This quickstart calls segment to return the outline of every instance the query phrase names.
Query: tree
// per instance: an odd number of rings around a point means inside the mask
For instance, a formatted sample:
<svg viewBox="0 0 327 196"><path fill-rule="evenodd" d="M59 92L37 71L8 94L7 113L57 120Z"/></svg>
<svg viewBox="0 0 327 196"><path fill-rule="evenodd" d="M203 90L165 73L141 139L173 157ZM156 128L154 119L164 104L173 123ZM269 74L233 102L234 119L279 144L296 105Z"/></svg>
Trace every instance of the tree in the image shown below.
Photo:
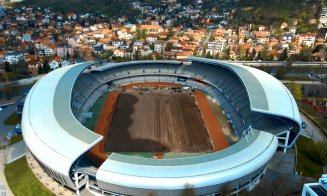
<svg viewBox="0 0 327 196"><path fill-rule="evenodd" d="M38 75L44 74L44 71L42 66L40 64L38 67Z"/></svg>
<svg viewBox="0 0 327 196"><path fill-rule="evenodd" d="M207 52L205 58L209 58L212 59L214 57L209 53L211 52Z"/></svg>
<svg viewBox="0 0 327 196"><path fill-rule="evenodd" d="M135 51L134 60L139 60L140 58L140 53L138 49Z"/></svg>
<svg viewBox="0 0 327 196"><path fill-rule="evenodd" d="M174 34L171 28L169 28L168 31L167 37L169 38L173 36Z"/></svg>
<svg viewBox="0 0 327 196"><path fill-rule="evenodd" d="M182 193L182 196L195 196L196 194L196 192L193 186L192 185L187 183L186 185L185 183L185 187Z"/></svg>
<svg viewBox="0 0 327 196"><path fill-rule="evenodd" d="M68 50L66 53L66 60L69 59L70 59L70 55Z"/></svg>
<svg viewBox="0 0 327 196"><path fill-rule="evenodd" d="M309 48L307 49L302 49L299 54L300 61L306 62L311 61L312 57L311 54L312 50Z"/></svg>
<svg viewBox="0 0 327 196"><path fill-rule="evenodd" d="M104 59L109 60L113 54L113 51L111 50L107 50L103 52L100 54L100 57Z"/></svg>
<svg viewBox="0 0 327 196"><path fill-rule="evenodd" d="M49 62L47 61L46 60L43 64L43 71L45 74L49 72L51 69L49 65Z"/></svg>
<svg viewBox="0 0 327 196"><path fill-rule="evenodd" d="M262 60L262 55L261 51L259 51L256 59L258 60Z"/></svg>
<svg viewBox="0 0 327 196"><path fill-rule="evenodd" d="M152 51L154 51L154 43L150 43L149 46Z"/></svg>
<svg viewBox="0 0 327 196"><path fill-rule="evenodd" d="M165 49L165 51L170 51L173 45L169 42L167 42Z"/></svg>
<svg viewBox="0 0 327 196"><path fill-rule="evenodd" d="M227 60L229 60L229 55L230 49L228 46L228 48L223 50L224 55L224 59Z"/></svg>
<svg viewBox="0 0 327 196"><path fill-rule="evenodd" d="M288 89L289 89L293 96L296 101L300 101L302 99L303 95L301 88L301 85L297 84L293 81L291 81L291 82L287 84Z"/></svg>
<svg viewBox="0 0 327 196"><path fill-rule="evenodd" d="M11 70L9 62L6 61L5 64L5 72L12 72L12 70Z"/></svg>
<svg viewBox="0 0 327 196"><path fill-rule="evenodd" d="M13 84L8 83L10 84L5 84L7 85L3 86L2 91L3 96L5 96L5 98L11 98L14 94L17 88L13 86L11 85Z"/></svg>
<svg viewBox="0 0 327 196"><path fill-rule="evenodd" d="M257 50L253 49L251 55L250 60L254 60L256 56L256 51Z"/></svg>
<svg viewBox="0 0 327 196"><path fill-rule="evenodd" d="M287 48L285 48L282 52L279 57L279 61L285 61L287 58Z"/></svg>
<svg viewBox="0 0 327 196"><path fill-rule="evenodd" d="M278 66L276 77L278 79L283 79L285 76L286 70L284 66L280 66L279 68Z"/></svg>
<svg viewBox="0 0 327 196"><path fill-rule="evenodd" d="M136 32L136 36L135 39L138 40L144 38L144 40L147 36L146 29L142 29L144 30L137 28Z"/></svg>

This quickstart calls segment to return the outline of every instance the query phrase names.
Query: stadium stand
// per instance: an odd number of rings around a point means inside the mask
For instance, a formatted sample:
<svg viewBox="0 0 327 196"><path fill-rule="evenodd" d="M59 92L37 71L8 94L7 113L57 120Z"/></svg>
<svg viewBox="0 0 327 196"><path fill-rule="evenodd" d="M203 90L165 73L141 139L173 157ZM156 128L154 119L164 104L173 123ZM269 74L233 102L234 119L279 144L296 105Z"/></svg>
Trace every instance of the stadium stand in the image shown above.
<svg viewBox="0 0 327 196"><path fill-rule="evenodd" d="M111 195L181 195L185 190L185 184L191 184L197 195L236 194L244 190L252 190L259 182L266 170L268 162L274 154L277 147L286 149L292 146L301 132L301 123L297 106L291 94L282 84L270 75L251 68L214 60L192 57L189 62L185 63L174 61L137 61L103 65L98 67L94 67L95 63L85 63L61 68L50 73L37 83L32 89L26 99L23 112L22 130L26 144L32 155L52 178L78 193L84 186L94 194ZM81 125L86 118L84 114L90 112L90 108L101 95L117 86L140 82L166 82L185 85L203 91L213 97L226 116L238 139L236 143L224 150L185 157L158 159L131 156L117 152L112 152L100 167L95 167L87 155L90 150L102 140L103 136L89 130ZM42 103L44 99L52 101ZM272 86L275 91L268 91ZM269 84L264 80L269 78Z"/></svg>

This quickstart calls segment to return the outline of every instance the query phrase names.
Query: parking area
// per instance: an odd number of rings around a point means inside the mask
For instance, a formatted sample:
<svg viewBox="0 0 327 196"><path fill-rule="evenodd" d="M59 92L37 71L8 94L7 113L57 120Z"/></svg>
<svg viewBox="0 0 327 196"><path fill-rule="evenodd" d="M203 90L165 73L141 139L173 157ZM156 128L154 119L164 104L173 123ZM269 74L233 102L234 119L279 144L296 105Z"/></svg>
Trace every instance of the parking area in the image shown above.
<svg viewBox="0 0 327 196"><path fill-rule="evenodd" d="M16 112L16 106L17 105L13 104L6 107L1 111L0 112L0 146L3 146L7 144L7 135L10 131L15 129L15 125L5 125L4 122L7 118L15 112Z"/></svg>

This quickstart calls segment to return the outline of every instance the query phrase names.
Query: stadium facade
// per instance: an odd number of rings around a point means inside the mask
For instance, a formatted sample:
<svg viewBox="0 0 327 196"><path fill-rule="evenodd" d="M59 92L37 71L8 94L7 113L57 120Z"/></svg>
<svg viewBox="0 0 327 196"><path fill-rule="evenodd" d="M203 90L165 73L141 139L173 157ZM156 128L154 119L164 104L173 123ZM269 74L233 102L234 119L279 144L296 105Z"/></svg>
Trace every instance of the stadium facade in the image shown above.
<svg viewBox="0 0 327 196"><path fill-rule="evenodd" d="M33 86L26 99L23 112L22 123L22 131L27 147L46 173L61 184L74 190L78 193L80 189L85 187L94 192L101 194L147 195L153 193L157 195L178 195L190 187L198 195L209 195L223 192L231 194L239 192L246 189L251 190L260 180L266 169L268 163L278 147L285 149L290 148L294 143L302 130L300 117L297 105L291 94L283 84L270 75L254 68L232 64L221 61L192 57L188 62L166 61L138 61L96 66L97 63L83 63L61 68L50 73L41 79ZM111 153L105 161L98 167L89 164L85 159L87 152L102 140L102 136L88 129L82 125L90 109L97 99L110 87L139 82L159 82L157 81L182 84L203 90L215 98L224 112L238 139L237 143L221 151L192 156L158 160L126 155L119 153Z"/></svg>

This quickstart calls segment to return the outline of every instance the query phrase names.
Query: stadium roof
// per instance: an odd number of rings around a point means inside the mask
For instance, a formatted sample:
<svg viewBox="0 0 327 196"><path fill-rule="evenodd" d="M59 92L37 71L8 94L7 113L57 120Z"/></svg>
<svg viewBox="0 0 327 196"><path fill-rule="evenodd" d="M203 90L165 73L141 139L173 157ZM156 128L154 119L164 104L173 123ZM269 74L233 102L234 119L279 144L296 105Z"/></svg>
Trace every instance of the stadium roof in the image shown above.
<svg viewBox="0 0 327 196"><path fill-rule="evenodd" d="M227 149L217 152L192 157L158 160L127 156L113 152L106 161L102 164L97 173L97 179L118 185L143 188L142 186L157 188L184 188L186 182L190 183L197 187L216 184L241 177L263 166L273 155L278 145L277 138L272 134L256 130L252 131L242 140ZM71 94L75 82L84 69L96 63L83 63L61 68L50 73L38 81L33 87L26 98L22 123L24 138L29 149L37 159L56 171L68 176L72 165L79 157L100 141L103 137L87 129L78 122L71 111ZM252 110L278 115L297 120L300 124L300 120L295 101L284 85L268 74L253 68L227 63L220 61L192 57L188 60L225 67L237 74L245 86L249 95ZM138 61L116 64L110 64L93 70L101 71L110 69L119 66L147 63L183 64L176 61Z"/></svg>
<svg viewBox="0 0 327 196"><path fill-rule="evenodd" d="M73 115L70 108L71 93L74 83L78 76L84 69L93 63L84 63L71 66L67 66L50 73L45 77L41 78L33 87L27 97L25 102L24 113L22 122L24 138L30 150L40 161L45 162L59 173L68 174L71 166L76 159L101 140L103 137L89 130L80 124ZM60 164L57 163L60 159Z"/></svg>
<svg viewBox="0 0 327 196"><path fill-rule="evenodd" d="M109 63L103 66L95 68L93 71L104 71L108 69L113 69L111 68L119 67L127 65L144 64L150 63L153 64L157 63L166 64L182 64L182 62L169 60L154 60L156 61L150 60L144 60L140 61L134 61L118 63Z"/></svg>
<svg viewBox="0 0 327 196"><path fill-rule="evenodd" d="M270 114L282 116L296 121L301 125L301 120L299 115L298 108L296 102L291 94L287 88L278 80L269 74L260 70L250 67L246 66L242 66L222 61L202 58L194 57L190 57L188 60L196 62L204 63L222 66L227 68L233 71L241 80L246 88L249 96L251 108L251 110Z"/></svg>
<svg viewBox="0 0 327 196"><path fill-rule="evenodd" d="M183 189L188 182L195 187L208 186L229 181L229 180L241 177L263 166L269 160L276 150L278 142L276 137L269 133L254 130L247 137L227 149L213 153L184 158L166 159L160 160L138 157L133 157L116 153L112 153L99 169L97 173L97 179L105 182L123 186L140 188L171 189Z"/></svg>

